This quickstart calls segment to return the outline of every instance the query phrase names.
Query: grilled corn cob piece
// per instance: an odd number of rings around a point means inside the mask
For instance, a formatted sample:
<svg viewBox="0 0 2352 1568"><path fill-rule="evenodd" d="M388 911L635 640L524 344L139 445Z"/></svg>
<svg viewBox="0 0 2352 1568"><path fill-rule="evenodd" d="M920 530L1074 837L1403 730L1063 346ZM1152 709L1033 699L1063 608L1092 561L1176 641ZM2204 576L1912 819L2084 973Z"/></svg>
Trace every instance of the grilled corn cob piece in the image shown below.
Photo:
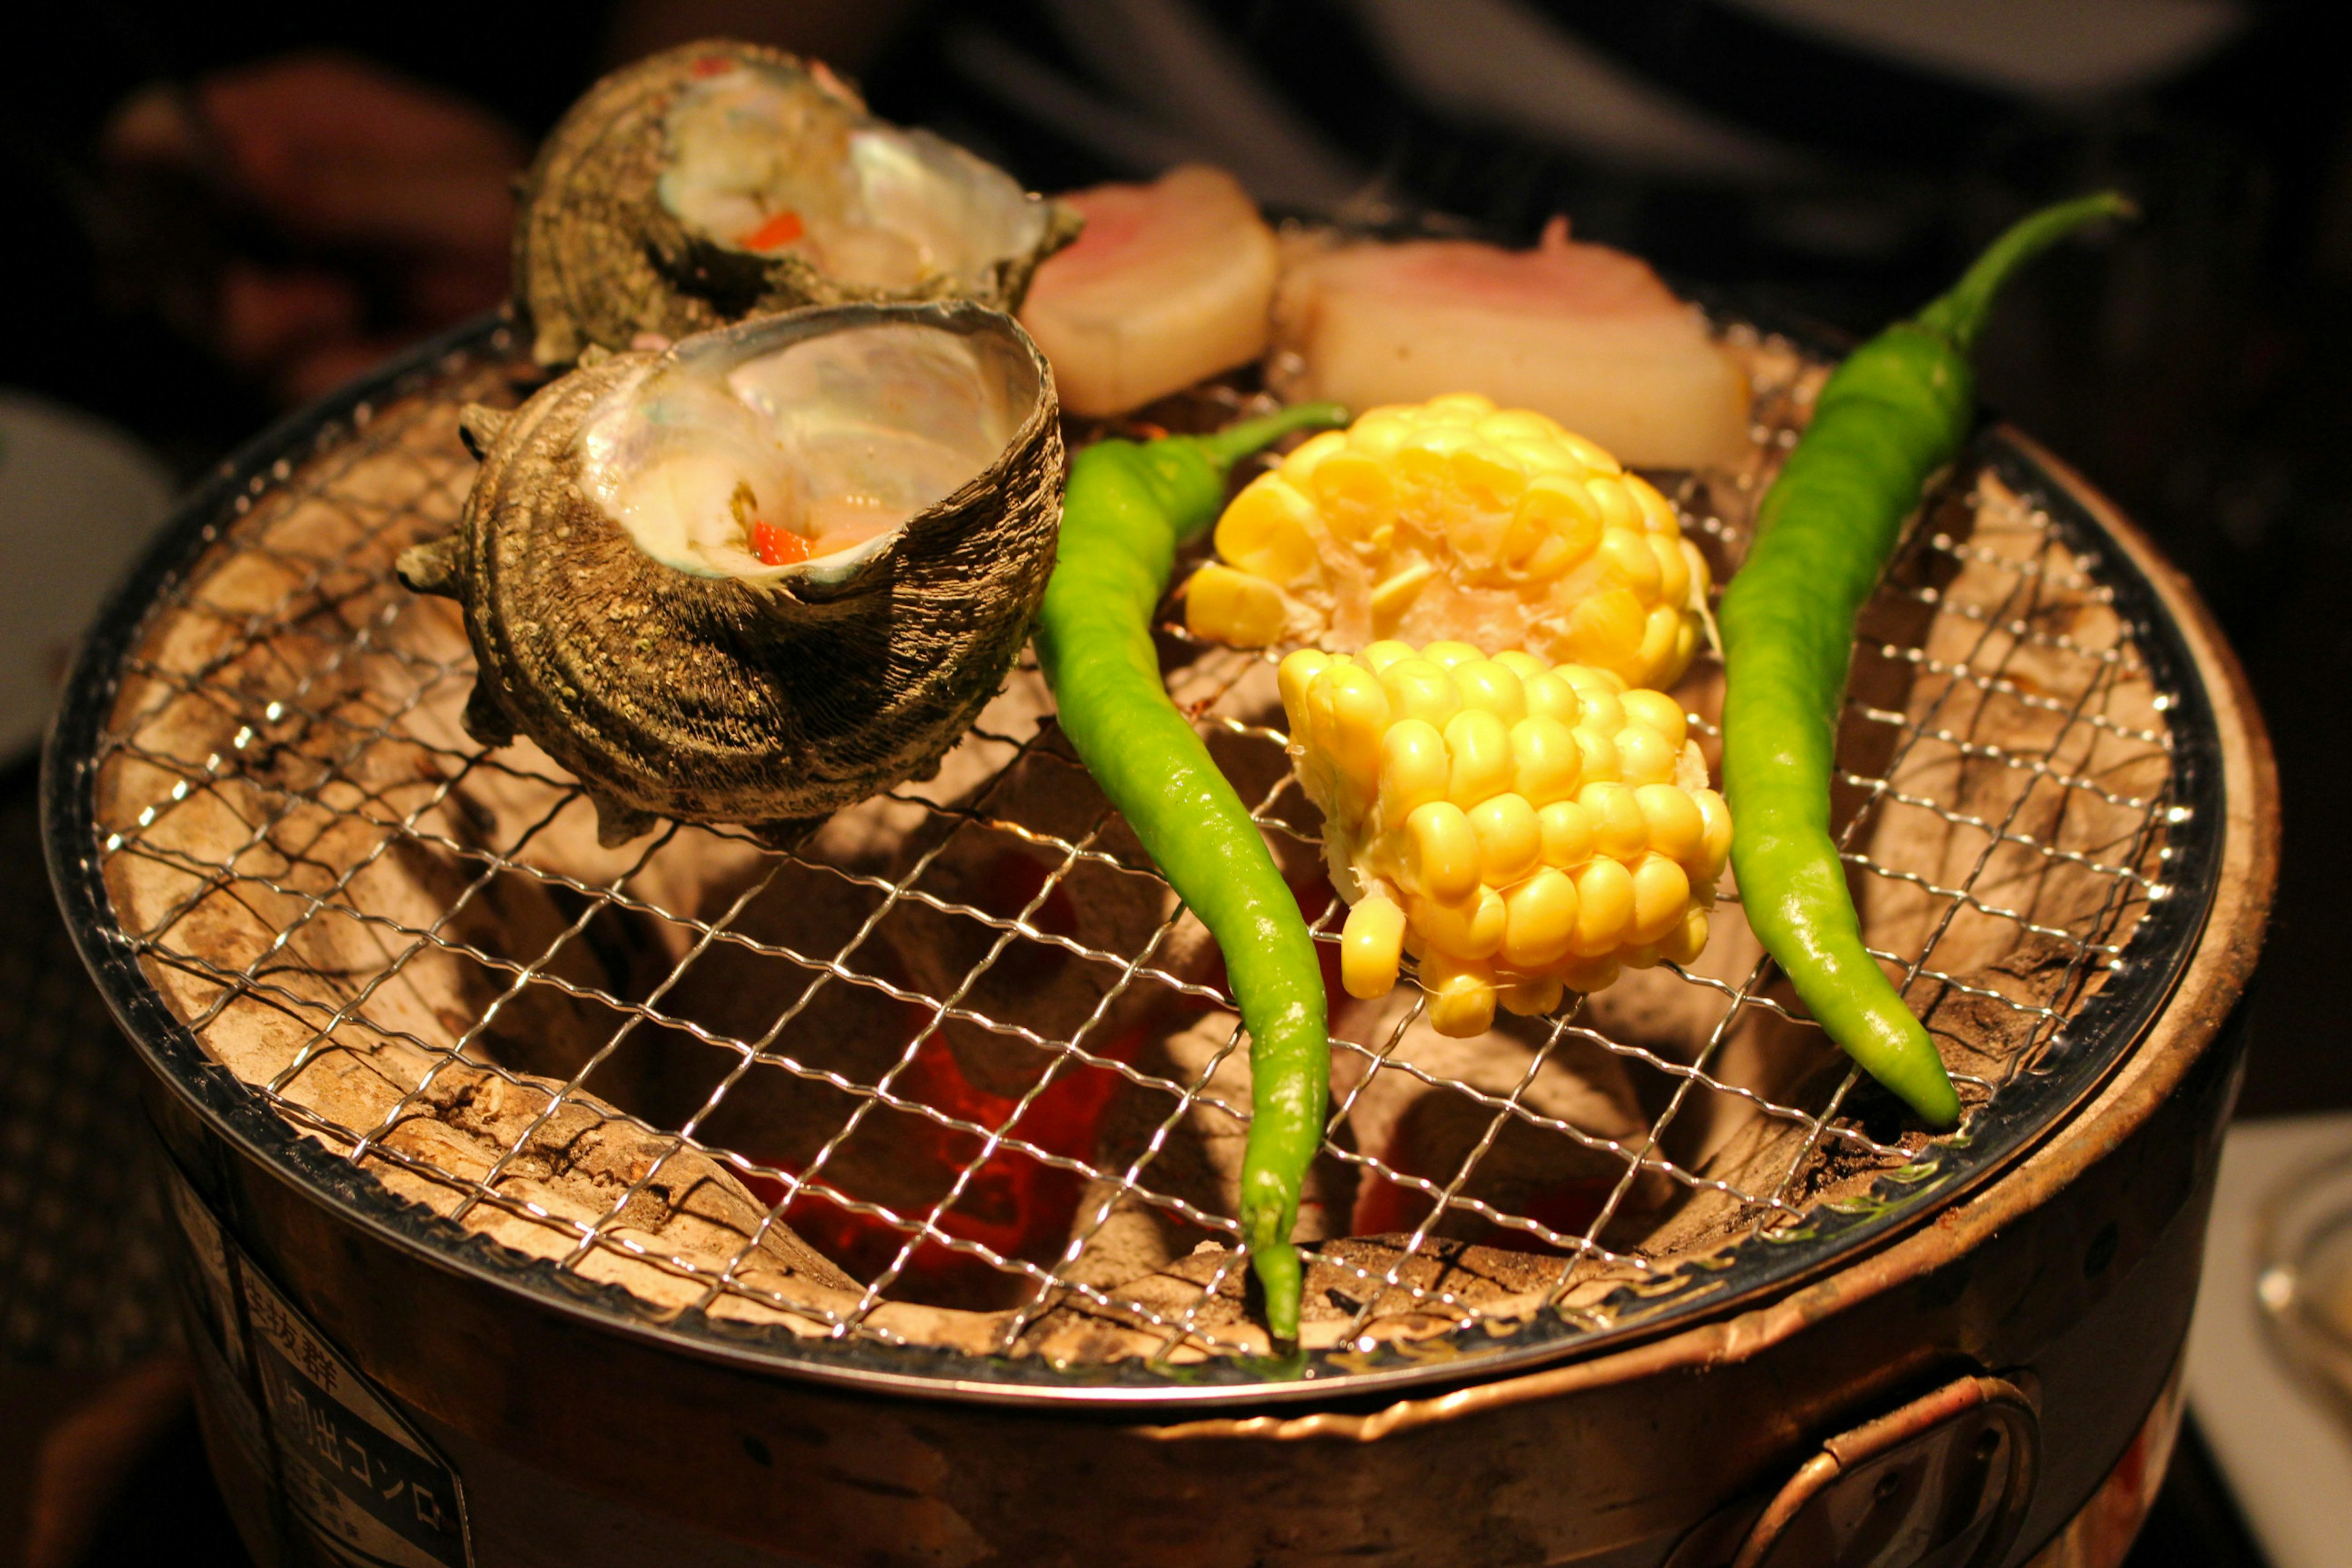
<svg viewBox="0 0 2352 1568"><path fill-rule="evenodd" d="M1403 953L1416 956L1434 1028L1449 1036L1470 1037L1491 1027L1496 1005L1524 1015L1549 1012L1568 989L1585 993L1612 984L1622 966L1692 961L1702 949L1732 833L1727 806L1713 788L1678 703L1586 665L1550 666L1517 649L1488 658L1466 643L1377 641L1352 658L1301 649L1283 660L1279 677L1296 773L1324 815L1325 854L1335 883L1352 907L1342 933L1342 983L1352 996L1377 997L1393 987Z"/></svg>
<svg viewBox="0 0 2352 1568"><path fill-rule="evenodd" d="M1244 489L1224 510L1214 533L1220 561L1203 567L1187 585L1186 621L1197 635L1248 647L1291 639L1356 648L1378 639L1474 639L1488 647L1524 648L1546 663L1570 662L1606 670L1632 687L1664 688L1683 673L1701 636L1709 578L1704 558L1682 535L1675 510L1654 488L1591 443L1530 410L1498 410L1488 398L1465 394L1367 411L1347 430L1315 437Z"/></svg>

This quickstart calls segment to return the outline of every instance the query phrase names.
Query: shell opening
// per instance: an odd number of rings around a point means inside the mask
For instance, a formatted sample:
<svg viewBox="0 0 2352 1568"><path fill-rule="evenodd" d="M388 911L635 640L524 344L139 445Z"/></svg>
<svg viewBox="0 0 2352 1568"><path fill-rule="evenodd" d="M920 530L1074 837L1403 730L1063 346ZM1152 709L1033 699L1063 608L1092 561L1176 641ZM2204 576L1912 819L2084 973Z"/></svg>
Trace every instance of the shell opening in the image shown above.
<svg viewBox="0 0 2352 1568"><path fill-rule="evenodd" d="M881 322L804 334L785 316L679 345L615 387L584 423L578 439L582 485L649 556L684 573L768 584L796 575L837 576L882 550L908 520L946 499L992 465L1034 410L1045 386L1013 339L914 322Z"/></svg>
<svg viewBox="0 0 2352 1568"><path fill-rule="evenodd" d="M760 256L796 255L828 277L866 288L904 293L948 278L967 293L985 289L994 268L1039 246L1051 216L1006 174L935 135L877 121L845 89L812 74L761 62L736 61L686 84L665 119L668 165L657 183L660 201L688 229L722 247Z"/></svg>

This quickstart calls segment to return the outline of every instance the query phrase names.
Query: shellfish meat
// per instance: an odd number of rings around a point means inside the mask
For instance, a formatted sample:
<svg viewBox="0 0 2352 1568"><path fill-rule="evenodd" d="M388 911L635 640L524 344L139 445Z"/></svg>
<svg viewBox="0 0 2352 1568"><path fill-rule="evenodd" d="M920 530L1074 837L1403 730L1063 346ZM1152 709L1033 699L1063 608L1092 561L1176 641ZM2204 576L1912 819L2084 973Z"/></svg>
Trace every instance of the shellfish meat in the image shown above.
<svg viewBox="0 0 2352 1568"><path fill-rule="evenodd" d="M815 304L961 297L1016 310L1037 263L1077 235L1077 214L1024 191L1009 174L929 132L896 127L871 115L855 91L821 65L752 45L714 40L658 54L604 79L565 115L524 177L516 240L516 293L540 363L568 364L591 344L626 349L643 333L674 339L751 315Z"/></svg>
<svg viewBox="0 0 2352 1568"><path fill-rule="evenodd" d="M476 740L496 746L524 731L579 777L599 808L601 838L616 844L646 829L654 816L745 825L771 841L795 841L814 820L933 767L1000 686L1026 637L1052 567L1063 474L1058 411L1046 363L1012 318L971 301L823 307L752 320L654 350L614 354L554 381L509 416L469 408L467 430L484 460L455 533L404 552L398 568L410 587L458 599L480 671L465 719Z"/></svg>

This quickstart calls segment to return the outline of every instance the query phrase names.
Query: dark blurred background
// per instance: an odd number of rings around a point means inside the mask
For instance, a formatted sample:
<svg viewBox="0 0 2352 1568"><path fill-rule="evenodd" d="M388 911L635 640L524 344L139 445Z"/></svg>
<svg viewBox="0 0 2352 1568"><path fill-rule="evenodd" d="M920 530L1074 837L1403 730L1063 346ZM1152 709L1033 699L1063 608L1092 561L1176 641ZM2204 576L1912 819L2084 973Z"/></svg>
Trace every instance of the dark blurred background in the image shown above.
<svg viewBox="0 0 2352 1568"><path fill-rule="evenodd" d="M618 5L178 5L98 0L49 9L44 39L0 50L1 406L78 423L165 484L193 479L270 418L503 296L510 178L534 142L597 72L660 46L716 33L767 39L835 61L889 118L931 125L1045 190L1149 174L1188 158L1227 166L1272 207L1369 218L1433 212L1517 243L1564 211L1580 235L1641 252L1675 280L1777 319L1859 334L1931 295L2004 223L2042 200L2112 184L2140 199L2144 223L2042 263L2007 299L1980 355L1986 397L2084 470L2155 536L2201 591L2241 652L2273 725L2284 782L2288 854L2242 1113L2352 1106L2352 1060L2333 994L2327 893L2347 872L2344 690L2352 679L2352 621L2336 602L2352 565L2344 452L2352 434L2352 67L2315 0L625 0ZM236 1560L175 1394L128 1065L61 939L41 880L26 730L0 767L0 1564L37 1512L43 1563ZM2192 1436L2137 1563L2252 1560ZM0 508L0 626L37 599L94 597L122 552L78 571L32 549L23 520Z"/></svg>

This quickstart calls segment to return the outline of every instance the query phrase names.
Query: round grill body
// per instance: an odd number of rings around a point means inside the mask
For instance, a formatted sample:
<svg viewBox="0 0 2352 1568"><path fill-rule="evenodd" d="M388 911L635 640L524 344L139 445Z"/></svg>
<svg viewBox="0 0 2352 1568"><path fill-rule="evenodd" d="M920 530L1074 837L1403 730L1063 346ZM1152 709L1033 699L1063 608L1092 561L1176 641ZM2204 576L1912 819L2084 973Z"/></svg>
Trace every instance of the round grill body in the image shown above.
<svg viewBox="0 0 2352 1568"><path fill-rule="evenodd" d="M1872 616L1841 754L1868 928L1961 1045L1969 1118L1953 1140L1903 1136L1753 964L1643 981L1649 1012L1580 1010L1531 1035L1517 1086L1412 1054L1413 1016L1343 1022L1341 1111L1397 1073L1476 1109L1479 1133L1454 1146L1334 1132L1326 1187L1387 1222L1317 1247L1324 1327L1293 1360L1253 1342L1229 1215L1153 1163L1231 1094L1232 1047L1155 1058L1123 1006L1155 984L1215 1020L1217 977L1182 965L1182 920L1151 903L1138 931L1107 935L1082 879L1143 877L1116 824L1019 793L1051 727L982 729L990 768L878 806L940 831L1009 833L1038 872L1003 903L929 876L955 852L922 847L888 876L840 843L792 856L666 834L599 861L549 851L584 805L542 758L486 763L453 727L469 672L388 578L392 556L453 519L467 477L454 410L515 393L512 344L480 327L268 435L193 502L89 644L52 739L46 790L54 873L83 952L145 1060L182 1223L209 1445L259 1555L412 1562L1695 1563L1801 1560L1808 1531L1853 1529L1855 1484L1907 1521L1876 1561L2022 1562L2100 1492L2162 1405L2187 1326L2215 1155L2242 1056L2238 1017L2276 869L2275 791L2258 716L2204 611L2126 521L2022 436L1995 429L1918 529ZM1177 650L1203 722L1238 774L1282 738L1239 702L1258 660ZM816 976L911 1014L862 1068L793 1045L793 1019L822 1016ZM922 1130L952 1181L912 1207L859 1184L855 1129L870 1121ZM1139 1144L1056 1142L1044 1113L1097 1079L1175 1106ZM758 1029L682 1001L712 952L796 971ZM796 1113L744 1088L775 1069L840 1097L824 1137L780 1154L732 1107ZM1156 1295L1086 1272L1134 1200L1194 1245L1150 1271ZM983 1205L1012 1152L1037 1179L1007 1191L1074 1194L1069 1244L1038 1253ZM859 945L908 905L983 931L977 959L934 978L917 942L885 960ZM759 925L761 879L808 869L862 887L868 902ZM1495 1175L1538 1133L1593 1162L1574 1204ZM1073 1026L1022 1028L1066 978L1028 947L1110 968ZM1572 1048L1622 1100L1587 1114L1529 1089ZM721 1062L682 1091L638 1058L648 1037ZM1738 508L1686 487L1677 503L1736 562ZM1260 819L1312 852L1312 826L1271 785ZM1932 854L1882 825L1907 810L1938 825ZM725 863L737 879L687 895L677 868ZM765 983L718 966L730 996Z"/></svg>

